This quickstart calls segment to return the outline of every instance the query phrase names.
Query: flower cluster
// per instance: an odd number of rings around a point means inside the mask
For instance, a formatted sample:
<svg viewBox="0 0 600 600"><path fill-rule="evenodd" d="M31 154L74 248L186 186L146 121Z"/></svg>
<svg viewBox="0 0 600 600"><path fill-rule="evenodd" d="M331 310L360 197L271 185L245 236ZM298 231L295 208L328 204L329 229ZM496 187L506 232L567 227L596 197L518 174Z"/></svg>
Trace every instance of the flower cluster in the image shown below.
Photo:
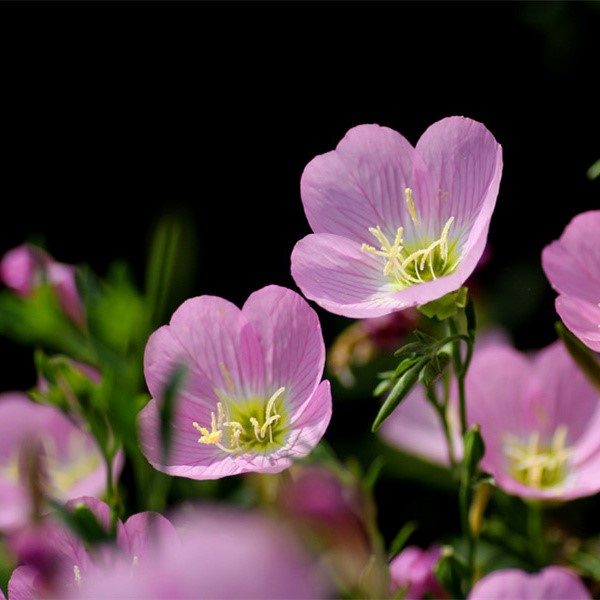
<svg viewBox="0 0 600 600"><path fill-rule="evenodd" d="M600 539L577 531L563 514L546 515L576 499L600 493L600 220L600 210L579 214L541 254L542 267L556 292L560 340L528 353L514 349L506 333L495 326L477 335L476 287L463 288L483 256L502 175L502 148L483 124L461 116L431 124L414 147L399 132L373 124L351 128L333 151L313 158L302 173L299 191L312 232L293 247L290 273L305 297L334 314L357 319L331 345L327 362L333 383L325 379L326 347L318 313L295 291L272 284L251 293L241 308L224 298L204 294L182 301L169 320L164 307L173 263L186 261L165 243L173 229L158 230L148 270L152 283L140 294L122 267L115 267L104 280L53 259L45 250L26 244L8 251L0 262L0 333L34 347L38 384L27 391L0 393L0 562L0 599L33 600L52 598L470 598L589 598L600 583ZM399 532L380 531L377 480L395 462L423 484L432 480L458 497L456 517L439 536L403 514L402 503L392 497ZM381 428L379 437L335 447L335 434L358 430L374 403L365 404L360 382L365 380L383 400L369 434ZM328 434L337 392L340 418ZM379 385L371 385L372 369L379 371ZM354 403L343 400L355 390Z"/></svg>

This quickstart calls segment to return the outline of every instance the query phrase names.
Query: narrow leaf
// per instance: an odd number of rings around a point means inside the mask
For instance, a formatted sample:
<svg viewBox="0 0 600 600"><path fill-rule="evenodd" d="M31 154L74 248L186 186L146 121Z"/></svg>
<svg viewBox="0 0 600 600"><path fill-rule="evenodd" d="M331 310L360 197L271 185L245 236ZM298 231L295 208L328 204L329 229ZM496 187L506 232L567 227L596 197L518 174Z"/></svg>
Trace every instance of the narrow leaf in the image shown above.
<svg viewBox="0 0 600 600"><path fill-rule="evenodd" d="M395 384L380 410L372 426L372 431L375 432L400 403L408 394L417 382L422 369L430 359L426 358L421 360L406 371Z"/></svg>

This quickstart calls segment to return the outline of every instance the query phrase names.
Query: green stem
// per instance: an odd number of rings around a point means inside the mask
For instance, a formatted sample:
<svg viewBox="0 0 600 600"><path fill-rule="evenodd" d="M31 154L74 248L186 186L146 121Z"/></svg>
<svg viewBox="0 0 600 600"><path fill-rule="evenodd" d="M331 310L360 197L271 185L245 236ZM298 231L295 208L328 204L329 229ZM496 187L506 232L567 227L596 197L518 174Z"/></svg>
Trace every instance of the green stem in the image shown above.
<svg viewBox="0 0 600 600"><path fill-rule="evenodd" d="M426 396L431 405L434 407L440 419L443 428L448 450L448 454L452 473L456 475L456 461L451 434L446 412L446 403L440 403L434 385L426 386Z"/></svg>
<svg viewBox="0 0 600 600"><path fill-rule="evenodd" d="M544 537L543 510L542 504L534 500L527 502L527 532L531 548L531 554L535 562L536 568L541 568L548 563Z"/></svg>
<svg viewBox="0 0 600 600"><path fill-rule="evenodd" d="M466 341L467 347L467 351L464 364L462 360L460 349L460 340L458 339L452 343L452 358L454 370L456 376L458 393L461 430L462 437L466 434L467 430L466 402L464 381L466 373L466 369L472 353L472 344L470 340ZM459 336L457 322L455 318L449 318L447 322L450 336Z"/></svg>

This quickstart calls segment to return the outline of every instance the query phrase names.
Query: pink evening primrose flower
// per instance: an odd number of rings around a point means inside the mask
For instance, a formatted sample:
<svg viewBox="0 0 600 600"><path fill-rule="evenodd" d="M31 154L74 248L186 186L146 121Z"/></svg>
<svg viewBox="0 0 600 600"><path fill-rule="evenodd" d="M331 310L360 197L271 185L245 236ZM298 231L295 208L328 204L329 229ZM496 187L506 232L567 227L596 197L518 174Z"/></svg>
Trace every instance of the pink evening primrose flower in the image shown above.
<svg viewBox="0 0 600 600"><path fill-rule="evenodd" d="M472 423L479 423L486 448L481 464L482 468L492 474L497 485L508 493L527 498L554 500L566 500L594 494L600 490L600 395L580 371L560 342L555 342L530 358L507 346L490 347L475 353L466 380L468 420Z"/></svg>
<svg viewBox="0 0 600 600"><path fill-rule="evenodd" d="M226 300L211 296L202 296L188 300L176 310L169 324L158 329L149 339L145 354L145 376L153 400L140 412L139 422L143 452L154 467L169 474L197 479L213 479L246 472L278 472L290 466L294 458L308 455L324 434L331 416L331 397L329 381L320 382L324 367L325 349L318 317L303 298L293 291L277 286L269 286L251 294L241 310ZM177 369L185 367L186 376L173 409L170 450L165 458L161 442L159 406L165 390Z"/></svg>
<svg viewBox="0 0 600 600"><path fill-rule="evenodd" d="M574 573L564 568L551 566L543 569L538 573L530 574L518 569L508 569L495 571L487 575L477 582L468 596L468 600L514 600L518 599L537 600L587 600L593 597L580 579Z"/></svg>
<svg viewBox="0 0 600 600"><path fill-rule="evenodd" d="M31 474L28 469L38 468L39 484L43 493L58 501L64 501L83 495L99 495L104 492L106 484L106 466L97 443L91 435L79 427L57 408L32 402L25 394L16 392L0 394L0 530L11 530L26 523L31 516L32 506L30 487ZM118 476L123 464L122 454L118 454L114 466L114 477Z"/></svg>
<svg viewBox="0 0 600 600"><path fill-rule="evenodd" d="M217 600L228 599L315 599L329 597L330 585L315 563L286 531L285 527L260 513L229 508L204 506L192 508L174 515L171 520L179 535L180 543L176 545L148 545L143 559L133 567L123 562L103 569L97 569L82 581L78 588L71 588L70 598L95 598L161 600L204 598Z"/></svg>
<svg viewBox="0 0 600 600"><path fill-rule="evenodd" d="M423 550L415 546L408 546L397 555L390 563L390 568L392 584L392 594L403 592L402 598L406 600L415 600L423 598L428 594L435 598L445 598L446 594L435 575L435 568L441 556L441 546L433 546L427 550Z"/></svg>
<svg viewBox="0 0 600 600"><path fill-rule="evenodd" d="M459 288L473 271L485 248L490 221L498 192L502 169L502 148L481 123L462 117L449 117L431 125L414 148L396 131L376 125L361 125L350 130L334 150L313 159L304 170L301 181L301 195L308 221L314 232L297 243L292 254L292 275L305 296L331 312L353 318L376 317L409 307L423 305Z"/></svg>
<svg viewBox="0 0 600 600"><path fill-rule="evenodd" d="M600 352L600 210L583 213L575 216L565 229L561 237L545 247L542 253L542 266L552 286L559 294L555 303L557 312L566 326L570 330L584 343L594 351Z"/></svg>
<svg viewBox="0 0 600 600"><path fill-rule="evenodd" d="M0 281L21 296L26 297L30 296L40 284L45 282L50 285L64 313L77 324L82 324L84 320L84 308L77 287L75 277L75 266L55 261L52 257L41 248L28 244L23 244L6 252L0 262Z"/></svg>
<svg viewBox="0 0 600 600"><path fill-rule="evenodd" d="M120 569L126 570L130 576L149 561L149 556L159 549L166 554L177 551L180 545L179 537L172 523L158 513L144 512L133 515L124 523L117 519L115 542L90 547L72 533L67 526L49 514L39 523L12 537L9 541L21 564L12 574L9 584L9 600L32 600L40 598L79 597L90 581ZM100 525L107 533L110 529L111 514L110 507L96 498L82 497L69 502L66 507L71 510L77 505L83 504L93 512Z"/></svg>

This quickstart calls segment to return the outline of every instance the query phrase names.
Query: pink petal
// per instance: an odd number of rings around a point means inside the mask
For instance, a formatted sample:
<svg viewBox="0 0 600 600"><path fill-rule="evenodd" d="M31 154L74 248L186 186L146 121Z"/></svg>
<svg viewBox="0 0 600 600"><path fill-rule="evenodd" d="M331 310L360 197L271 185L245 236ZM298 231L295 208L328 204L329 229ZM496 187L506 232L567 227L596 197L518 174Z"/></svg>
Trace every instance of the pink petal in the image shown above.
<svg viewBox="0 0 600 600"><path fill-rule="evenodd" d="M40 597L35 583L38 576L37 570L27 566L18 566L13 572L8 583L8 598L11 600L36 600Z"/></svg>
<svg viewBox="0 0 600 600"><path fill-rule="evenodd" d="M161 547L165 551L178 548L180 543L179 537L175 528L170 521L160 514L155 512L141 512L133 515L126 521L119 533L118 544L120 548L126 552L127 556L143 562L147 554Z"/></svg>
<svg viewBox="0 0 600 600"><path fill-rule="evenodd" d="M293 250L291 268L293 277L305 296L331 312L353 318L358 318L379 316L404 308L405 304L388 299L393 292L393 287L383 275L381 260L372 254L361 250L360 245L340 236L328 234L312 234L299 241Z"/></svg>
<svg viewBox="0 0 600 600"><path fill-rule="evenodd" d="M567 328L571 331L584 343L591 349L600 353L600 308L599 304L593 304L576 296L561 295L556 298L555 304L557 312Z"/></svg>
<svg viewBox="0 0 600 600"><path fill-rule="evenodd" d="M530 574L517 569L508 569L492 572L477 582L468 596L469 600L513 600L517 599L538 600L579 600L588 599L592 597L582 581L572 572L564 568L552 566L546 568L535 574Z"/></svg>
<svg viewBox="0 0 600 600"><path fill-rule="evenodd" d="M359 243L372 243L369 227L391 227L393 235L398 227L411 222L405 200L405 188L410 187L420 193L423 183L416 183L413 173L414 163L418 159L412 146L396 131L377 125L361 125L348 131L335 150L316 157L306 166L301 181L301 193L307 218L314 232L339 234Z"/></svg>
<svg viewBox="0 0 600 600"><path fill-rule="evenodd" d="M438 202L429 201L418 205L415 198L416 209L422 220L433 225L430 235L438 236L440 229L452 215L464 231L466 252L470 251L482 235L487 236L487 228L496 202L502 170L502 149L488 130L480 123L464 117L449 117L436 122L428 128L417 143L416 151L423 160L432 189L438 194Z"/></svg>
<svg viewBox="0 0 600 600"><path fill-rule="evenodd" d="M264 364L261 349L255 334L240 310L235 305L219 297L203 296L187 300L176 310L169 325L160 329L150 337L145 354L145 372L148 385L153 397L160 398L165 384L170 380L177 366L183 364L190 370L185 388L200 401L208 401L216 407L216 389L236 398L247 398L264 394Z"/></svg>
<svg viewBox="0 0 600 600"><path fill-rule="evenodd" d="M332 413L332 399L329 381L324 381L319 384L314 394L305 405L305 409L290 423L291 432L286 445L286 449L281 452L298 457L302 457L308 455L318 443L323 436L329 424Z"/></svg>
<svg viewBox="0 0 600 600"><path fill-rule="evenodd" d="M600 211L589 211L578 215L568 224L559 240L554 241L545 248L542 253L542 262L543 268L553 288L562 294L576 297L589 302L597 306L600 301L600 244L598 234L600 230Z"/></svg>
<svg viewBox="0 0 600 600"><path fill-rule="evenodd" d="M325 348L320 324L317 314L299 294L282 287L271 285L251 294L243 307L243 313L256 333L265 361L265 389L275 391L283 385L285 389L285 404L290 407L291 419L296 410L300 410L309 401L321 379L323 373L325 358Z"/></svg>
<svg viewBox="0 0 600 600"><path fill-rule="evenodd" d="M600 402L600 395L577 366L561 342L557 341L539 352L533 361L532 370L536 377L535 390L530 389L529 401L533 403L529 408L535 415L535 429L551 437L560 425L566 425L568 429L567 444L578 443L579 439L589 429L590 421Z"/></svg>

